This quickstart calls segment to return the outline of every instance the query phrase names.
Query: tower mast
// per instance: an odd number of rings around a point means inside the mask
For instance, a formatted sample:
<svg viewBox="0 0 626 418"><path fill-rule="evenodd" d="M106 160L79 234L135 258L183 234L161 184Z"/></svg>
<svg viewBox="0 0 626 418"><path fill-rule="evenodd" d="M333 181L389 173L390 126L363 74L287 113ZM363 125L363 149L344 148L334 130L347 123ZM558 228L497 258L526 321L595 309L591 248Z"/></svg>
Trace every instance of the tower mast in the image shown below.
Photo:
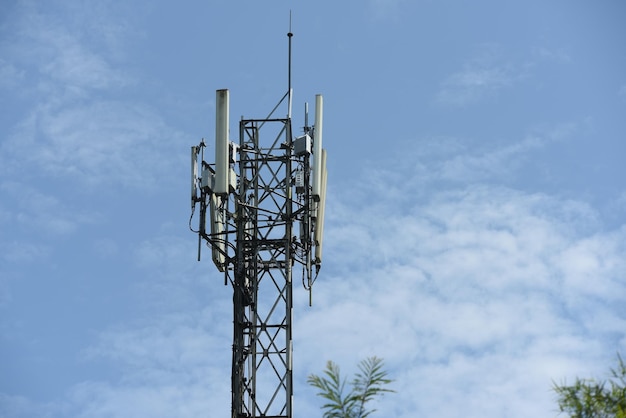
<svg viewBox="0 0 626 418"><path fill-rule="evenodd" d="M231 418L293 418L292 330L293 318L293 274L296 263L303 266L303 284L309 291L314 281L313 266L317 275L321 263L322 225L326 175L325 160L321 146L321 95L316 98L316 127L305 126L303 136L294 137L292 131L291 44L293 35L290 21L288 63L288 91L266 118L257 119L242 118L239 123L239 144L230 142L228 132L229 90L218 90L216 94L216 163L206 163L203 158L204 141L192 148L192 220L197 206L200 210L198 232L200 242L205 241L212 251L213 263L224 273L225 281L233 286L233 335L231 385L232 397ZM274 116L277 109L287 105L286 117ZM319 139L317 148L310 134Z"/></svg>

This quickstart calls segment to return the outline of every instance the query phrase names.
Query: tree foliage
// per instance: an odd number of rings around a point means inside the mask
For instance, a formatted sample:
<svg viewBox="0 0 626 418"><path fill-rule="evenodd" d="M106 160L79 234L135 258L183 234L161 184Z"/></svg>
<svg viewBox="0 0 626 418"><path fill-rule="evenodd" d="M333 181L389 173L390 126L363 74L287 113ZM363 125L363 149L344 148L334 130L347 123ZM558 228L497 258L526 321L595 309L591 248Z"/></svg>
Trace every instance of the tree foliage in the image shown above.
<svg viewBox="0 0 626 418"><path fill-rule="evenodd" d="M321 407L324 411L323 418L366 418L376 409L367 409L366 405L379 395L394 391L384 387L393 381L387 378L387 373L384 369L383 360L377 357L370 357L361 361L358 366L359 370L355 375L351 383L350 391L346 393L346 379L341 378L339 366L331 361L328 362L322 376L311 374L308 378L308 383L319 390L317 395L325 399L326 403Z"/></svg>
<svg viewBox="0 0 626 418"><path fill-rule="evenodd" d="M573 385L560 385L554 384L554 389L558 396L559 410L568 414L572 418L626 418L626 365L618 353L618 367L611 370L611 377L606 381L597 381L593 379L583 379L577 378Z"/></svg>

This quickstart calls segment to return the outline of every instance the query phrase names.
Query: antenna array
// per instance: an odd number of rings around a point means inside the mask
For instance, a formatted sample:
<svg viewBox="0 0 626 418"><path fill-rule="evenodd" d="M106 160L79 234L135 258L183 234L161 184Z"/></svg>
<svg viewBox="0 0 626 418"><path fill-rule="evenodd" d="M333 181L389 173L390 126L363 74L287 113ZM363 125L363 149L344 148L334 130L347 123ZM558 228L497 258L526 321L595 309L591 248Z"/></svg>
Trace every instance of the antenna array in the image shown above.
<svg viewBox="0 0 626 418"><path fill-rule="evenodd" d="M296 264L302 266L304 287L310 292L321 265L326 182L326 152L322 147L323 97L317 94L315 104L315 125L308 127L308 110L305 110L305 126L302 136L293 137L291 116L291 31L289 31L289 71L288 91L265 119L242 119L239 123L239 144L231 142L229 136L229 90L216 90L216 107L215 163L208 163L204 160L205 142L191 148L191 190L192 220L199 207L198 228L194 232L198 233L198 261L203 241L211 250L213 262L224 275L224 283L233 285L233 313L234 317L232 371L232 418L257 417L293 418L292 351L292 319L293 315L292 276ZM287 117L274 117L275 110L287 105Z"/></svg>

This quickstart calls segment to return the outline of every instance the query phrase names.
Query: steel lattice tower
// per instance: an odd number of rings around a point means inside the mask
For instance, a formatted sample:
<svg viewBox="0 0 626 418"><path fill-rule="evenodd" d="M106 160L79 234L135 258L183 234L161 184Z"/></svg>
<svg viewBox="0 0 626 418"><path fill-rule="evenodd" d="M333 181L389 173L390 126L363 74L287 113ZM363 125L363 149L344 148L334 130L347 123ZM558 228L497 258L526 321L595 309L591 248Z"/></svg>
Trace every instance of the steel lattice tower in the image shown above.
<svg viewBox="0 0 626 418"><path fill-rule="evenodd" d="M239 145L230 142L228 127L229 90L218 90L216 94L216 164L209 164L204 161L204 141L192 148L192 216L198 203L200 208L198 233L199 239L198 259L200 259L200 245L203 239L212 250L213 261L233 287L232 406L231 418L293 418L292 350L293 284L292 277L295 265L302 265L304 287L310 290L320 267L326 178L325 153L321 146L322 96L316 96L315 126L309 127L306 109L304 131L298 138L293 137L291 115L291 33L289 33L289 89L267 118L259 119L242 119L239 123ZM278 108L287 106L286 118L272 117Z"/></svg>

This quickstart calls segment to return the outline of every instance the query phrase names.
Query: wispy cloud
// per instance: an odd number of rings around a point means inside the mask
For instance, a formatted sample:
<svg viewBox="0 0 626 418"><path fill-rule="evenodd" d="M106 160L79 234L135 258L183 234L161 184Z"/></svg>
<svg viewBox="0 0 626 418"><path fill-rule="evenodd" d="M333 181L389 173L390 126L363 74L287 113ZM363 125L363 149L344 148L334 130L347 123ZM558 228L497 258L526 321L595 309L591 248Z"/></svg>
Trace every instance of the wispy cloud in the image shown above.
<svg viewBox="0 0 626 418"><path fill-rule="evenodd" d="M484 145L484 147L465 148L463 152L457 154L450 159L429 161L430 168L437 171L429 177L436 179L446 180L463 183L481 181L508 183L519 177L522 172L528 172L530 167L533 167L532 161L546 148L558 143L566 142L570 138L580 129L579 123L565 123L554 127L538 130L528 134L522 139L518 141L512 140L500 145ZM462 144L457 144L458 147L464 148Z"/></svg>
<svg viewBox="0 0 626 418"><path fill-rule="evenodd" d="M370 12L374 18L380 20L384 19L387 20L389 19L394 20L400 17L402 4L405 0L369 0L368 3Z"/></svg>
<svg viewBox="0 0 626 418"><path fill-rule="evenodd" d="M46 246L34 242L16 241L9 242L0 242L0 250L2 253L2 260L6 262L17 263L30 263L42 260L46 258L50 251Z"/></svg>
<svg viewBox="0 0 626 418"><path fill-rule="evenodd" d="M348 374L360 358L377 354L387 360L397 393L383 398L377 406L382 416L497 417L547 416L555 410L551 381L596 373L626 346L626 316L623 309L626 236L622 209L609 226L594 206L578 197L566 197L541 188L521 187L517 180L533 170L532 160L541 150L577 128L573 125L562 126L472 148L460 138L433 139L412 147L400 146L402 154L367 167L358 180L330 176L324 266L314 289L312 309L303 289L295 288L295 361L296 411L304 417L319 414L319 400L306 384L306 374L320 371L327 359L336 360ZM19 19L10 20L11 38L2 39L2 48L11 48L15 61L0 61L0 75L6 75L2 88L21 93L15 116L0 146L0 223L3 233L0 237L0 304L12 297L4 284L10 266L57 254L52 245L102 216L94 204L80 205L74 202L122 186L133 195L140 189L159 190L174 178L188 178L188 141L148 104L137 102L123 90L136 82L117 63L120 58L114 51L123 27L106 24L116 19L82 19L80 14L66 27L42 4L26 2ZM117 279L132 294L134 314L108 327L88 324L91 339L78 360L90 373L74 375L77 380L51 403L0 393L0 415L72 417L184 417L228 414L230 399L232 292L208 260L195 263L196 239L180 223L164 225L150 218L141 238L103 234L102 227L85 239L98 260L88 266L119 263L123 253L130 267ZM441 105L464 106L505 91L523 80L527 66L489 48L443 79L436 101ZM400 2L370 2L383 13L397 12ZM107 12L105 3L68 5ZM50 182L63 186L65 199L52 194ZM119 308L114 295L106 311ZM20 231L10 236L3 234L10 227ZM48 236L43 242L26 238Z"/></svg>
<svg viewBox="0 0 626 418"><path fill-rule="evenodd" d="M203 309L187 309L112 328L100 334L98 343L84 352L85 361L114 365L122 370L120 380L83 382L73 387L67 399L73 416L86 417L124 416L128 414L138 417L202 416L209 411L216 414L227 414L230 404L230 368L224 367L231 360L228 346L230 338L230 320L215 315L223 308L225 313L231 311L223 301Z"/></svg>
<svg viewBox="0 0 626 418"><path fill-rule="evenodd" d="M318 400L306 385L306 374L320 371L328 358L341 363L348 374L357 359L374 354L386 358L398 393L381 399L379 412L401 418L421 415L482 417L487 416L544 416L554 410L551 381L596 371L626 345L623 331L626 319L620 304L626 294L623 273L626 269L626 227L605 228L598 213L586 202L487 182L498 170L483 170L488 174L438 187L450 175L444 170L433 170L433 177L425 182L411 165L388 165L389 170L376 173L379 182L363 182L362 186L343 187L337 179L331 180L325 244L326 262L314 291L314 306L308 309L306 292L296 287L295 344L295 384L298 395L297 411L318 412ZM56 407L60 416L124 416L131 411L133 416L192 416L209 411L228 412L231 332L231 289L223 286L218 274L204 276L211 263L191 264L194 241L164 231L144 241L134 252L138 267L147 273L136 290L144 296L147 311L160 314L111 327L99 333L97 342L84 351L83 361L115 369L114 377L77 383ZM445 167L461 158L464 149L443 143L442 150L430 152L432 167ZM523 140L492 150L504 160L536 151L535 142ZM400 178L408 188L401 203L389 196L387 188ZM409 193L418 183L425 193ZM495 158L486 158L479 166L492 164Z"/></svg>
<svg viewBox="0 0 626 418"><path fill-rule="evenodd" d="M479 101L494 95L501 91L514 85L524 78L527 70L524 64L514 64L506 60L499 51L499 47L492 45L483 46L476 57L465 64L461 70L448 76L441 84L435 99L438 104L453 106L465 106Z"/></svg>
<svg viewBox="0 0 626 418"><path fill-rule="evenodd" d="M562 48L554 49L548 48L544 46L533 48L532 53L540 59L566 63L571 61L570 53L566 49Z"/></svg>
<svg viewBox="0 0 626 418"><path fill-rule="evenodd" d="M437 101L443 104L460 105L465 105L477 101L487 95L512 84L514 79L507 69L499 67L483 68L468 67L460 72L452 74L444 81L440 90L437 96Z"/></svg>
<svg viewBox="0 0 626 418"><path fill-rule="evenodd" d="M5 62L0 69L11 79L5 83L8 88L22 91L21 96L29 105L0 147L0 157L5 173L12 176L22 176L30 172L23 167L36 167L52 177L66 177L89 185L104 184L121 184L127 187L140 188L151 188L159 172L154 164L161 152L173 143L178 134L164 123L159 115L144 104L135 104L125 96L123 88L133 83L132 76L119 64L120 34L109 24L101 23L99 32L80 24L80 14L73 10L77 23L69 26L59 24L55 14L64 10L46 10L31 3L23 7L17 7L10 37L3 42L3 49L8 50L15 59L11 64ZM161 164L168 164L167 159L161 159ZM150 175L153 181L145 182ZM104 15L108 10L100 10Z"/></svg>
<svg viewBox="0 0 626 418"><path fill-rule="evenodd" d="M58 197L42 191L26 183L15 181L0 182L0 194L5 202L13 203L6 206L4 218L0 222L13 227L19 226L32 233L36 231L39 234L62 235L71 233L80 225L96 221L99 216L97 212L82 212L78 209L72 207L66 202L61 201Z"/></svg>
<svg viewBox="0 0 626 418"><path fill-rule="evenodd" d="M85 184L119 184L127 187L153 189L157 180L167 180L158 173L168 170L164 167L177 163L171 158L159 158L169 147L173 147L178 134L164 124L160 117L145 106L112 101L97 101L99 102L77 105L67 105L60 108L40 107L24 120L1 149L7 159L7 165L17 170L21 167L37 167L53 177L66 177ZM155 162L160 159L160 170Z"/></svg>
<svg viewBox="0 0 626 418"><path fill-rule="evenodd" d="M577 123L564 123L549 127L533 129L519 138L502 138L477 141L471 138L457 137L428 137L420 139L416 145L416 141L407 141L402 144L407 153L390 161L376 160L375 168L364 173L364 181L374 187L384 188L386 197L397 200L399 206L412 198L427 198L433 188L442 189L477 183L482 183L513 187L526 187L530 184L549 186L551 181L544 173L543 156L547 149L571 140L585 126ZM369 191L351 188L350 193L363 200ZM371 202L372 206L383 204L384 200L375 199Z"/></svg>
<svg viewBox="0 0 626 418"><path fill-rule="evenodd" d="M21 83L19 88L35 89L40 98L42 94L54 95L58 99L75 99L83 96L86 92L125 86L131 81L127 72L115 67L111 59L114 50L119 49L119 35L117 41L110 35L112 31L98 25L91 10L89 21L94 22L94 27L86 27L74 9L71 13L76 17L76 21L69 25L67 19L61 24L58 15L69 12L62 5L51 3L45 6L30 2L24 2L14 7L10 26L5 29L6 36L2 43L2 48L10 53L13 58L13 73L21 77L27 73L28 79L22 78L27 84ZM100 8L101 18L106 19L107 11ZM87 11L83 10L83 18Z"/></svg>
<svg viewBox="0 0 626 418"><path fill-rule="evenodd" d="M232 310L229 287L224 286L219 274L207 274L207 265L196 262L193 256L195 241L163 233L142 242L134 253L138 269L133 288L140 296L136 309L146 315L127 317L125 321L94 332L94 342L80 352L77 361L91 370L90 379L74 383L62 396L46 406L45 410L53 417L120 417L130 415L137 417L189 417L206 415L207 411L220 415L227 415L230 407L230 377ZM27 411L35 411L42 406L29 400L12 399L13 408L28 417Z"/></svg>
<svg viewBox="0 0 626 418"><path fill-rule="evenodd" d="M55 417L55 412L56 406L52 404L41 404L22 396L16 395L9 395L4 393L0 393L0 416L16 418L27 418L35 416L43 418L50 418Z"/></svg>
<svg viewBox="0 0 626 418"><path fill-rule="evenodd" d="M578 217L586 218L586 210L580 212L579 205L508 190L478 188L437 197L424 208L415 207L411 217L398 217L390 207L386 213L366 214L360 211L352 216L363 220L362 230L369 231L379 222L386 233L375 232L376 239L368 249L357 247L359 255L365 250L367 261L351 257L348 250L339 251L347 271L341 275L330 274L318 283L315 299L318 305L298 323L300 355L319 369L329 357L348 364L354 358L378 353L388 359L398 379L399 398L392 401L394 405L409 405L403 414L390 404L388 413L398 416L414 416L415 411L440 416L505 416L512 401L518 409L512 416L542 415L551 409L550 380L571 376L572 371L583 371L597 360L613 355L626 320L618 305L626 292L622 280L624 262L618 260L626 239L624 231L594 236L607 251L600 252L584 244L588 237L578 235L576 221L563 223L561 211L578 213ZM330 244L327 249L332 253L339 249ZM589 286L603 289L589 293ZM475 399L492 399L483 404ZM519 393L524 393L523 402L518 400ZM604 298L609 292L617 296Z"/></svg>
<svg viewBox="0 0 626 418"><path fill-rule="evenodd" d="M378 354L388 359L398 380L399 394L384 402L386 414L397 416L433 415L440 416L541 416L554 409L550 388L553 380L583 373L626 347L623 334L626 318L619 304L626 294L623 278L626 265L621 256L626 245L626 228L605 231L598 223L599 214L585 202L472 181L439 191L431 187L425 200L416 195L401 204L402 210L393 199L371 204L336 195L341 210L330 211L324 250L340 261L341 268L327 273L316 285L316 306L298 321L299 336L297 345L306 351L300 355L307 359L308 372L317 371L330 358L349 365L355 357ZM396 175L410 183L415 173L405 171L381 180L381 184L392 184ZM386 195L386 190L367 185L369 197ZM458 159L460 155L448 155L444 160Z"/></svg>
<svg viewBox="0 0 626 418"><path fill-rule="evenodd" d="M10 90L14 90L19 86L23 84L24 76L24 71L19 69L14 65L4 59L0 59L0 88Z"/></svg>

